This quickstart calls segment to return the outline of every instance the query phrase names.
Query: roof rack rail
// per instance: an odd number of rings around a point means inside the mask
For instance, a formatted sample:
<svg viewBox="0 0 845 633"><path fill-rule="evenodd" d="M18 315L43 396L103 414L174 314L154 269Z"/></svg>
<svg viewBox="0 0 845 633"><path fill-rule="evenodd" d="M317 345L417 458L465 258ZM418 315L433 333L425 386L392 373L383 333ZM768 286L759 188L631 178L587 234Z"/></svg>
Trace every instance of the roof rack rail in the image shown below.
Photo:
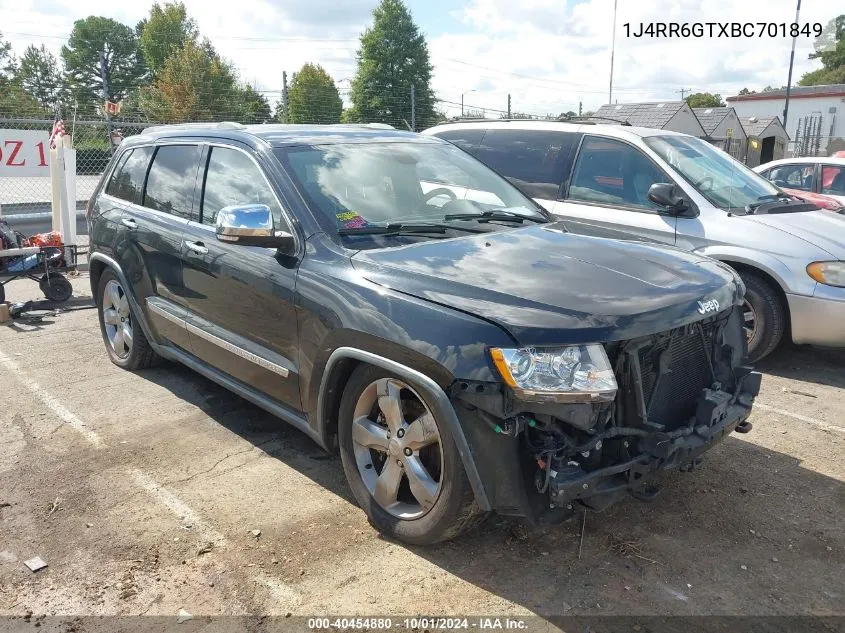
<svg viewBox="0 0 845 633"><path fill-rule="evenodd" d="M573 117L569 119L563 119L569 121L577 121L580 123L589 123L596 124L591 120L603 121L607 122L614 123L624 126L632 126L628 121L615 119L610 117L598 116L580 116L578 117Z"/></svg>
<svg viewBox="0 0 845 633"><path fill-rule="evenodd" d="M343 127L361 127L375 129L397 129L393 126L385 123L334 123L328 125L332 126Z"/></svg>
<svg viewBox="0 0 845 633"><path fill-rule="evenodd" d="M141 134L156 132L163 130L172 130L183 129L187 130L194 129L236 129L241 130L247 128L244 124L228 121L221 122L197 122L155 125L143 129Z"/></svg>
<svg viewBox="0 0 845 633"><path fill-rule="evenodd" d="M482 118L460 117L450 120L437 123L436 125L443 125L455 123L470 122L523 122L528 121L536 123L573 123L593 125L597 124L603 121L629 126L630 124L624 121L611 119L606 117L588 117L560 117L549 119L544 118L540 119L528 118ZM598 121L594 121L591 119L597 119Z"/></svg>

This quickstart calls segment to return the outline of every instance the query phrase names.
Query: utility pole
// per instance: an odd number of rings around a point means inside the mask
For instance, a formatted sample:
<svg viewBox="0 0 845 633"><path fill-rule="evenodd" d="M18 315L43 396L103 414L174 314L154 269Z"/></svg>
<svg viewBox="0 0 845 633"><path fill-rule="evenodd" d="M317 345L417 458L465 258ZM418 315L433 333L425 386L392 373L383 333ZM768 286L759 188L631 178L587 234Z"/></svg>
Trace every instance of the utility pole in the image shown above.
<svg viewBox="0 0 845 633"><path fill-rule="evenodd" d="M414 132L416 131L416 102L415 104L416 97L415 88L415 84L411 84L410 96L411 98L411 131Z"/></svg>
<svg viewBox="0 0 845 633"><path fill-rule="evenodd" d="M614 0L613 27L611 58L610 71L609 90L608 103L612 103L613 72L614 72L615 43L616 26L617 8L617 0Z"/></svg>
<svg viewBox="0 0 845 633"><path fill-rule="evenodd" d="M112 139L112 132L111 119L107 104L109 102L108 79L107 63L106 62L105 53L101 50L99 57L100 74L103 86L102 94L103 100L103 108L105 115L108 142L111 154L114 154L114 145Z"/></svg>
<svg viewBox="0 0 845 633"><path fill-rule="evenodd" d="M685 97L685 93L691 93L692 91L692 89L683 89L683 88L678 91L680 93L682 101Z"/></svg>
<svg viewBox="0 0 845 633"><path fill-rule="evenodd" d="M286 71L282 71L282 97L281 112L283 120L282 123L289 123L288 100L288 89L287 76Z"/></svg>
<svg viewBox="0 0 845 633"><path fill-rule="evenodd" d="M512 95L508 94L507 99L507 118L510 119L511 117L511 96Z"/></svg>
<svg viewBox="0 0 845 633"><path fill-rule="evenodd" d="M579 101L578 114L579 117L583 116L582 115L582 103L583 102Z"/></svg>
<svg viewBox="0 0 845 633"><path fill-rule="evenodd" d="M791 87L791 81L793 69L796 41L796 37L793 37L790 58L788 74L788 79L785 98L785 103L783 113L783 125L786 129ZM798 24L800 10L801 4L801 0L797 0L797 6L796 11L795 24Z"/></svg>

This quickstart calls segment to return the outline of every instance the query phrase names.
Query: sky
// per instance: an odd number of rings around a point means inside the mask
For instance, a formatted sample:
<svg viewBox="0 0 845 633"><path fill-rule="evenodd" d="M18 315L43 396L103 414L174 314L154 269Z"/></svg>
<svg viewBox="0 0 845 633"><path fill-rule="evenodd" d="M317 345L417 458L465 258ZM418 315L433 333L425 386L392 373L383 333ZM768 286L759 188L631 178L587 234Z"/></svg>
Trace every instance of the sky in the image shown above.
<svg viewBox="0 0 845 633"><path fill-rule="evenodd" d="M492 116L507 109L507 95L511 94L512 110L537 115L592 109L608 102L615 0L405 0L417 24L427 39L434 69L433 87L447 114L459 114L462 96L466 106ZM641 23L746 22L793 23L797 0L618 0L612 102L677 100L690 91L734 95L745 86L751 89L786 85L792 37L714 38L636 38L625 31L638 32ZM361 31L371 22L375 0L182 0L202 32L238 70L242 79L256 86L272 103L279 98L284 69L289 75L306 62L318 62L332 75L343 95L355 70L355 53ZM0 0L0 28L19 56L28 44L44 44L57 54L76 20L91 15L104 15L133 26L149 12L149 5L137 0ZM799 22L825 24L842 11L842 0L803 0ZM793 83L805 72L821 67L819 62L807 59L813 51L813 38L797 38Z"/></svg>

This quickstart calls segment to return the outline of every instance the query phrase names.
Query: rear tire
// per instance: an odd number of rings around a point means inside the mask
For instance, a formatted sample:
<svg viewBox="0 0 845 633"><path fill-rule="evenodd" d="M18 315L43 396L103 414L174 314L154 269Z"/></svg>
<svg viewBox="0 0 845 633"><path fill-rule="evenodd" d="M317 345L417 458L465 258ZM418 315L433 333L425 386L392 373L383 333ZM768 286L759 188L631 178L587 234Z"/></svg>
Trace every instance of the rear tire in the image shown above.
<svg viewBox="0 0 845 633"><path fill-rule="evenodd" d="M96 297L99 322L106 349L112 362L119 367L134 371L148 368L158 363L159 357L151 347L132 308L121 281L112 269L106 267L99 280Z"/></svg>
<svg viewBox="0 0 845 633"><path fill-rule="evenodd" d="M478 507L455 443L446 425L435 417L425 397L388 371L374 366L361 365L351 375L343 393L340 405L338 427L340 451L345 474L356 499L373 526L382 533L409 544L428 545L452 539L479 523L485 514ZM430 490L437 490L433 503L420 501L412 490L411 477L418 482L413 465L425 462ZM372 486L401 461L397 471L398 484L392 497L393 504L384 504L375 499L379 489ZM426 447L409 453L410 447L391 446L400 438L418 437L411 428L425 418L427 429L418 435L430 443ZM368 449L362 442L359 423L362 419L374 432L372 437L392 448ZM399 403L398 425L388 420L384 412L384 401ZM387 384L392 385L396 398L387 397ZM404 454L410 460L420 460L405 464ZM372 401L374 392L379 395Z"/></svg>
<svg viewBox="0 0 845 633"><path fill-rule="evenodd" d="M745 304L744 308L747 324L750 315L753 321L754 326L749 334L748 345L748 357L751 362L758 362L770 354L776 349L782 338L786 328L786 315L780 295L769 282L756 273L748 271L740 271L740 275L746 287Z"/></svg>

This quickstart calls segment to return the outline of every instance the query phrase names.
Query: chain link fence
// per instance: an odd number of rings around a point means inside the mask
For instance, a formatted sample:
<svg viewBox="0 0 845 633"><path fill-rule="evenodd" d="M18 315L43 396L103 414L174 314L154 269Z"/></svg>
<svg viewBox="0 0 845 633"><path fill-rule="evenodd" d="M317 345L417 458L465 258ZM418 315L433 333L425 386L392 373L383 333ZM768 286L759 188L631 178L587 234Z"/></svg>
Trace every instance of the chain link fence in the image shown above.
<svg viewBox="0 0 845 633"><path fill-rule="evenodd" d="M76 201L78 210L84 209L114 151L122 139L141 133L143 129L152 125L195 122L231 121L248 124L285 123L335 124L340 123L383 123L398 129L420 131L440 122L462 119L455 113L463 110L466 118L481 117L494 119L510 117L507 109L484 109L474 106L437 99L430 95L420 95L415 90L386 86L372 92L367 111L361 112L348 105L348 94L344 95L346 104L319 94L310 95L306 101L281 101L269 109L265 100L262 107L250 110L243 100L230 103L221 97L215 101L213 109L197 107L197 103L209 103L208 94L195 95L186 104L184 111L156 110L152 105L126 104L118 115L109 119L98 106L63 111L61 115L66 134L71 136L76 153ZM0 171L0 211L7 215L18 212L50 212L52 194L47 161L49 157L49 138L55 118L32 110L7 108L0 111L0 163L20 161L27 151L29 162L41 163L40 175L11 175L17 170L7 169ZM25 141L25 150L12 160L9 148ZM556 118L551 115L541 117L513 112L513 118Z"/></svg>

